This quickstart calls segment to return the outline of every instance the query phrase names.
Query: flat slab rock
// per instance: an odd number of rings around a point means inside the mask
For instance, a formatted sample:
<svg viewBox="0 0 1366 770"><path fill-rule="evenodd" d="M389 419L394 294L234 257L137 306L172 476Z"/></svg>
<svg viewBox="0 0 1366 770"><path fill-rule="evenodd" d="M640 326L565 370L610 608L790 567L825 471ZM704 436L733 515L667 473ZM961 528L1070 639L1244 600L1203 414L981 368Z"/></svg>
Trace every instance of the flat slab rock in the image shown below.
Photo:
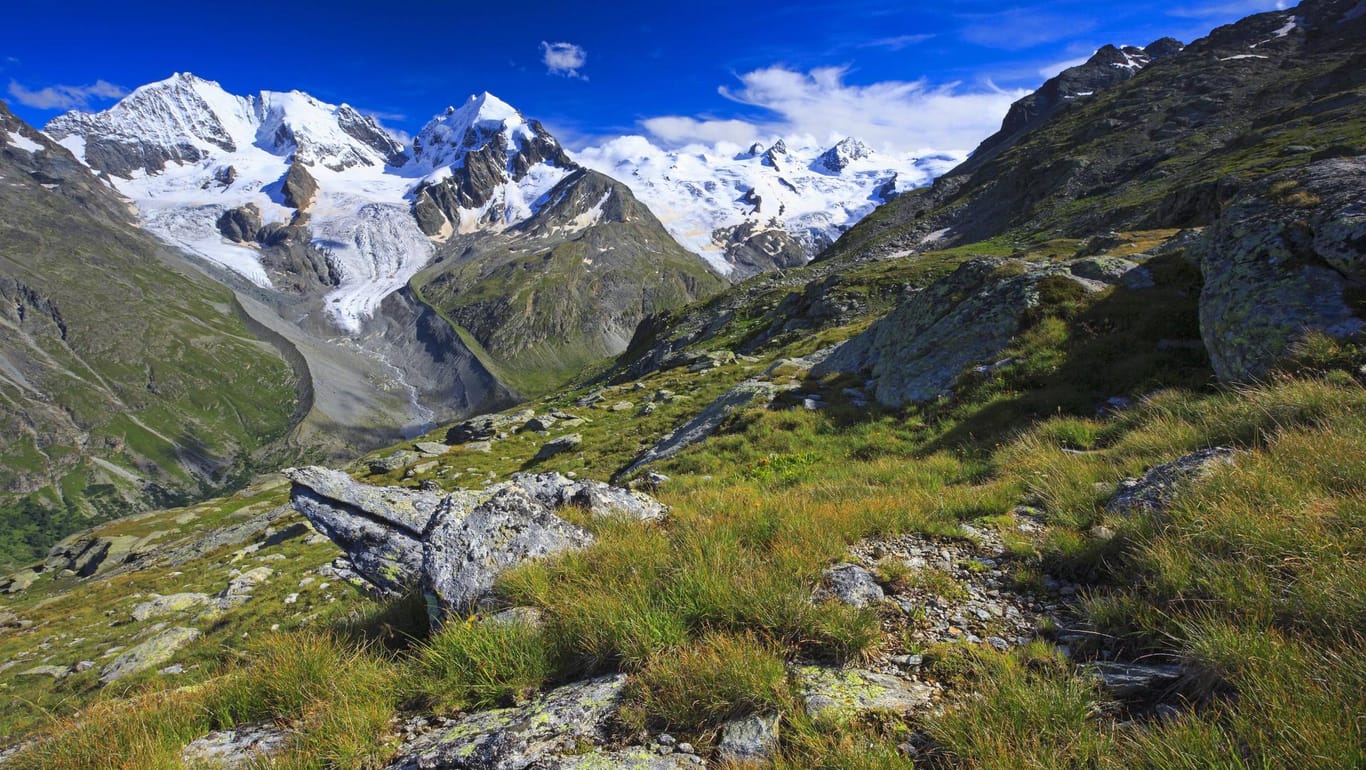
<svg viewBox="0 0 1366 770"><path fill-rule="evenodd" d="M172 627L163 631L122 653L103 669L100 676L100 683L105 684L161 665L171 659L177 651L199 638L200 633L197 629L185 627Z"/></svg>
<svg viewBox="0 0 1366 770"><path fill-rule="evenodd" d="M625 675L614 675L571 684L544 693L524 706L478 712L461 719L449 728L426 735L415 744L406 748L399 760L389 766L389 770L522 770L533 767L586 768L594 765L574 764L575 758L584 755L583 747L600 747L608 741L608 725L617 713L627 681ZM643 768L668 766L635 765Z"/></svg>
<svg viewBox="0 0 1366 770"><path fill-rule="evenodd" d="M868 671L806 666L797 669L798 688L808 714L814 719L836 723L847 722L860 715L871 712L884 712L906 716L930 705L933 689L926 684Z"/></svg>
<svg viewBox="0 0 1366 770"><path fill-rule="evenodd" d="M258 766L261 760L284 749L288 734L272 724L256 724L212 732L187 744L181 754L181 762L190 770L243 770Z"/></svg>

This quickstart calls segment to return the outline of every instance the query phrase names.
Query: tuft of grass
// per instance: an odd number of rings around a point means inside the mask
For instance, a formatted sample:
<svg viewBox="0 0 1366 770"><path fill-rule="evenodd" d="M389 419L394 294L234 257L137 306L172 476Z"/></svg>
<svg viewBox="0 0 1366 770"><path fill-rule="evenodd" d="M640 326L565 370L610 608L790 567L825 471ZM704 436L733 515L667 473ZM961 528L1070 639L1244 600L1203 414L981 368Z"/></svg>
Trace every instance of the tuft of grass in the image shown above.
<svg viewBox="0 0 1366 770"><path fill-rule="evenodd" d="M539 689L555 672L554 649L540 629L521 623L479 622L472 618L466 621L454 620L446 624L417 651L412 675L415 689L437 708L443 710L508 706Z"/></svg>
<svg viewBox="0 0 1366 770"><path fill-rule="evenodd" d="M627 722L639 726L701 734L728 721L757 713L773 713L789 706L791 699L784 660L773 646L750 634L710 633L669 655L655 658L635 676L629 694L634 704L626 710Z"/></svg>

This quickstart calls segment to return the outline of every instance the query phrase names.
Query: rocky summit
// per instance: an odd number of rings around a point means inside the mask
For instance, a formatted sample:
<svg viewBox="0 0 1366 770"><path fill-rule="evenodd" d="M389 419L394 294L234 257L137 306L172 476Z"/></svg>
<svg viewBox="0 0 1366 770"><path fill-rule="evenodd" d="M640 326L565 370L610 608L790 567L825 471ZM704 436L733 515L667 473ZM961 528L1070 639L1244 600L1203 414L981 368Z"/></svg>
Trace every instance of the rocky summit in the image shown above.
<svg viewBox="0 0 1366 770"><path fill-rule="evenodd" d="M515 28L540 35L543 72L510 55L512 82L540 120L481 89L423 121L283 90L246 93L185 72L142 86L25 86L32 60L6 62L14 103L0 110L0 768L23 770L288 767L417 770L840 768L1342 768L1366 766L1366 521L1366 2L1308 0L1175 40L1204 17L1126 10L1121 42L1038 74L1034 91L937 86L908 63L989 49L1026 70L1076 54L1067 8L1012 7L965 28L878 29L831 50L862 63L895 60L906 72L870 85L841 67L751 70L716 95L737 113L663 116L639 93L638 137L586 138L583 109L616 115L602 95L633 74L604 48L565 41L553 8L519 9ZM478 17L429 7L422 20L458 43L416 50L381 95L354 76L358 104L398 105L452 70L501 33ZM712 30L797 45L809 25L840 32L852 17L835 7ZM300 16L286 51L298 67L321 28ZM389 66L350 47L334 68Z"/></svg>

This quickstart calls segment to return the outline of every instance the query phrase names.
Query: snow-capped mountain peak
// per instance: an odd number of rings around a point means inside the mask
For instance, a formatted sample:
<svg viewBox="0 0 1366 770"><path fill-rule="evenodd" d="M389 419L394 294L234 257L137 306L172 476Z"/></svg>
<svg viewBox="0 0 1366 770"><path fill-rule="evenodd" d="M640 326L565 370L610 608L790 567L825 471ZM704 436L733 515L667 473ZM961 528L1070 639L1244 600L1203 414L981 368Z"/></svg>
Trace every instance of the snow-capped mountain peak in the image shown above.
<svg viewBox="0 0 1366 770"><path fill-rule="evenodd" d="M961 155L946 153L876 153L859 139L845 138L828 147L802 137L780 138L766 146L757 142L744 151L736 145L694 146L665 151L641 136L629 136L576 153L581 164L624 182L644 201L679 242L708 261L717 271L742 277L770 269L804 263L880 203L909 188L924 184L961 160Z"/></svg>
<svg viewBox="0 0 1366 770"><path fill-rule="evenodd" d="M466 153L479 149L490 140L501 133L504 137L507 149L515 152L519 144L533 139L536 133L519 111L492 94L484 92L470 97L458 108L452 106L426 124L413 140L413 153L415 161L430 168L463 164Z"/></svg>
<svg viewBox="0 0 1366 770"><path fill-rule="evenodd" d="M874 153L873 149L857 138L849 137L840 141L828 150L821 154L817 161L823 168L833 173L840 173L856 161L872 157Z"/></svg>
<svg viewBox="0 0 1366 770"><path fill-rule="evenodd" d="M406 159L402 146L370 119L346 104L338 106L328 104L300 91L280 92L265 91L256 99L259 122L256 138L257 144L280 155L293 154L295 159L307 166L320 165L336 171L356 165L401 165Z"/></svg>

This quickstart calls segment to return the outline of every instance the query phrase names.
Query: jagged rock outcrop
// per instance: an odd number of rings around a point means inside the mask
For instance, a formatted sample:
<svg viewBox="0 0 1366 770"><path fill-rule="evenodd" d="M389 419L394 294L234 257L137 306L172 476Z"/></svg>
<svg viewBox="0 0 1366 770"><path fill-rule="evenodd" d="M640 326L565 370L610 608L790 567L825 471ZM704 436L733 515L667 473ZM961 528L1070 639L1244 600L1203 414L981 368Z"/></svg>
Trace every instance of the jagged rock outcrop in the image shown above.
<svg viewBox="0 0 1366 770"><path fill-rule="evenodd" d="M525 561L589 544L592 535L555 515L558 510L567 506L581 507L594 516L622 516L644 521L664 517L667 508L646 495L594 481L571 479L555 473L515 475L512 479L477 491L457 490L444 495L395 487L379 487L356 482L342 472L316 467L285 470L293 485L291 496L294 506L345 551L356 572L383 591L396 594L422 586L438 611L435 621L452 614L475 611L500 571Z"/></svg>
<svg viewBox="0 0 1366 770"><path fill-rule="evenodd" d="M1228 206L1207 233L1201 261L1204 283L1200 304L1201 333L1215 371L1224 381L1247 381L1261 377L1290 355L1307 333L1317 332L1345 342L1366 339L1366 307L1360 299L1366 286L1366 157L1325 159L1296 170L1268 177Z"/></svg>
<svg viewBox="0 0 1366 770"><path fill-rule="evenodd" d="M949 393L961 374L970 366L994 362L1026 324L1030 312L1039 306L1043 289L1085 291L1095 287L1059 266L1039 266L1017 260L977 259L966 262L948 276L903 300L893 311L844 344L811 371L816 377L834 373L867 374L875 381L874 395L881 404L892 406L932 400Z"/></svg>
<svg viewBox="0 0 1366 770"><path fill-rule="evenodd" d="M296 159L290 166L281 184L281 194L286 205L301 211L307 211L318 191L318 183L308 171L305 165Z"/></svg>
<svg viewBox="0 0 1366 770"><path fill-rule="evenodd" d="M230 240L243 243L256 241L264 223L259 208L253 203L248 203L241 206L227 210L217 219L217 225L221 233Z"/></svg>

